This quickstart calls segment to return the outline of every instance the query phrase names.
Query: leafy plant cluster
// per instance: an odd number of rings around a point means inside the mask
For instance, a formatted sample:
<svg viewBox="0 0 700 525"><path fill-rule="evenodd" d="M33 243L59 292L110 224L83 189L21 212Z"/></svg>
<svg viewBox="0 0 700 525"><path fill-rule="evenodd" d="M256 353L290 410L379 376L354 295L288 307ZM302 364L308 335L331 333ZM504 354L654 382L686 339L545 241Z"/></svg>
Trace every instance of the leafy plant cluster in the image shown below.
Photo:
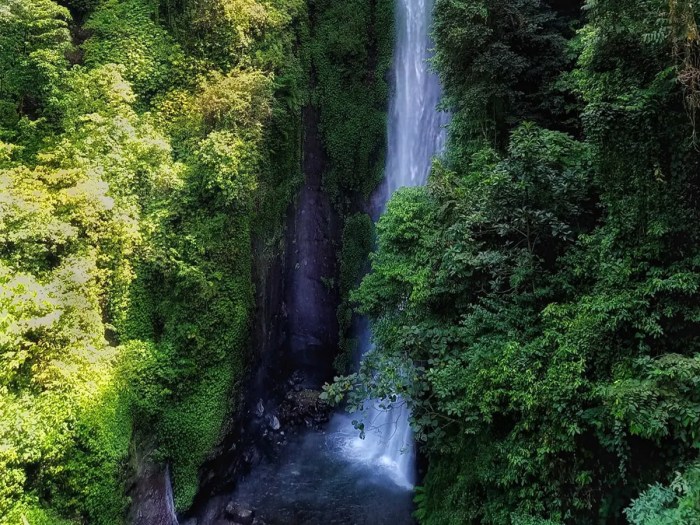
<svg viewBox="0 0 700 525"><path fill-rule="evenodd" d="M629 523L634 525L691 524L700 522L698 451L700 444L700 320L699 155L693 127L692 94L687 82L688 56L697 52L697 7L684 1L591 0L573 7L570 2L438 0L435 9L436 67L443 80L447 104L454 113L447 152L434 163L429 186L398 191L378 225L378 246L371 258L372 269L353 296L372 321L376 346L362 370L327 387L327 397L338 400L348 391L351 408L358 409L367 397L408 398L413 410L412 423L429 461L428 473L417 493L419 522L427 524L549 524Z"/></svg>
<svg viewBox="0 0 700 525"><path fill-rule="evenodd" d="M147 0L67 2L67 8L52 0L9 0L0 4L0 473L0 524L123 523L128 502L125 492L140 459L171 466L177 507L188 507L197 486L197 467L217 440L248 357L247 343L253 294L251 245L254 232L274 245L283 212L299 179L300 108L306 96L306 66L297 48L306 35L306 4L295 0L215 0L158 4Z"/></svg>
<svg viewBox="0 0 700 525"><path fill-rule="evenodd" d="M348 211L357 197L367 197L381 179L384 162L386 119L389 86L386 78L390 64L393 41L393 3L389 0L349 0L345 2L336 2L329 0L313 0L308 4L313 31L309 46L312 63L313 101L320 112L320 130L330 166L324 176L324 185L339 205L340 211Z"/></svg>

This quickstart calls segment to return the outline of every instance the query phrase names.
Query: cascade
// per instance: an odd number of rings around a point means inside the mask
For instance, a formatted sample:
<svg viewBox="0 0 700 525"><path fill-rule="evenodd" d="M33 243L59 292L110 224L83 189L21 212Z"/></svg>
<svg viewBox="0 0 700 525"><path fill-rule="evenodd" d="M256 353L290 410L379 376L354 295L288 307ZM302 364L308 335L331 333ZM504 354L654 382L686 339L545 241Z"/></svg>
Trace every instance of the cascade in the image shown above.
<svg viewBox="0 0 700 525"><path fill-rule="evenodd" d="M425 184L429 171L432 157L443 149L446 135L445 131L448 115L437 110L441 94L441 88L437 76L430 70L428 62L432 45L429 34L433 4L432 0L397 0L396 13L396 42L392 69L393 95L391 99L388 126L388 146L385 176L386 180L384 204L396 189L406 186L416 186Z"/></svg>
<svg viewBox="0 0 700 525"><path fill-rule="evenodd" d="M391 525L412 523L412 491L415 468L414 442L409 422L409 409L399 400L386 410L376 401L368 401L364 412L365 436L362 440L351 422L357 415L336 412L323 432L312 430L298 434L272 433L276 440L290 440L278 450L275 459L261 461L238 483L234 492L208 501L199 515L198 525L214 525L224 513L227 502L241 502L255 509L264 522L273 525L293 524L322 525L329 523L364 525ZM432 0L396 0L395 21L396 35L391 81L393 89L389 108L387 158L384 184L374 203L377 214L382 211L393 192L402 187L425 185L433 155L440 152L445 142L445 126L448 116L437 111L440 94L440 83L429 67ZM290 312L292 344L289 349L299 363L313 363L329 344L323 342L325 332L316 329L329 323L316 321L315 302L321 294L307 284L316 275L327 275L332 269L324 267L319 254L320 247L333 244L320 240L315 229L308 229L316 224L331 224L325 218L326 203L317 191L320 172L313 156L305 155L311 164L305 167L306 185L301 194L294 226L293 267L307 270L294 273L288 299L289 308L299 310L298 315ZM358 353L372 352L371 335L366 320L362 319L357 328ZM265 409L260 401L255 409L262 414ZM258 415L259 424L265 425L267 420ZM317 150L307 144L305 150Z"/></svg>
<svg viewBox="0 0 700 525"><path fill-rule="evenodd" d="M388 124L388 144L384 191L381 196L379 206L382 210L394 191L402 187L424 185L428 177L432 157L441 151L445 142L447 114L436 110L442 91L438 79L429 66L431 44L429 32L431 22L432 0L398 0L396 7L396 39L392 70L392 82L394 89L390 104ZM387 409L374 400L364 412L365 439L342 430L343 424L347 428L351 417L347 415L336 416L331 428L344 436L342 448L349 459L362 461L383 469L398 486L413 487L414 461L413 440L409 423L409 410L400 400ZM363 353L372 350L368 334L360 333L358 339ZM364 322L360 330L370 330Z"/></svg>

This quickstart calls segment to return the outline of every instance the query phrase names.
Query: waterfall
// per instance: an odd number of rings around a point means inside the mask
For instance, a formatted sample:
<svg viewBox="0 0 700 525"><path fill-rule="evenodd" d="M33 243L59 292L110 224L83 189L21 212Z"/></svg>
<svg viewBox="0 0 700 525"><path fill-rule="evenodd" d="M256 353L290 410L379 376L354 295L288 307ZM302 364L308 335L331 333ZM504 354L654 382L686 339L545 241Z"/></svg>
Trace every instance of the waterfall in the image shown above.
<svg viewBox="0 0 700 525"><path fill-rule="evenodd" d="M429 68L428 61L432 45L429 37L433 0L397 0L396 13L396 42L392 69L393 95L391 99L388 126L388 146L385 176L387 189L384 198L385 203L396 189L406 186L417 186L425 184L429 171L432 157L443 149L446 134L444 127L447 122L447 115L436 110L442 92L438 78Z"/></svg>
<svg viewBox="0 0 700 525"><path fill-rule="evenodd" d="M410 410L400 398L388 407L372 399L364 401L365 411L353 414L337 411L322 433L309 421L310 430L298 433L295 428L276 428L275 419L257 418L249 435L260 442L235 451L241 462L221 467L226 476L236 475L251 463L256 466L238 482L232 495L211 497L197 514L199 525L219 524L229 502L242 503L257 510L266 523L303 523L310 525L371 523L378 525L411 524L415 475L414 437L409 422ZM321 183L324 169L317 111L309 106L304 112L304 168L305 182L296 205L285 265L290 272L284 285L284 301L280 303L280 314L270 318L270 325L288 311L286 324L290 361L305 371L306 387L315 388L318 380L327 376L334 345L332 337L338 330L334 315L337 298L331 296L319 276L335 275L334 215ZM429 70L431 13L434 0L395 0L395 38L387 132L387 157L384 183L372 200L373 216L382 213L390 196L400 187L425 185L433 156L443 149L448 115L436 111L441 92L438 78ZM354 327L358 348L355 364L359 365L362 356L373 351L371 332L367 318L358 318ZM254 407L257 413L272 417L278 408L272 402ZM352 422L357 417L364 425L364 438L360 437ZM295 398L297 384L288 393Z"/></svg>
<svg viewBox="0 0 700 525"><path fill-rule="evenodd" d="M436 110L442 92L438 78L429 68L431 43L429 34L433 0L396 0L396 35L392 71L393 91L389 109L387 161L385 171L385 187L380 204L382 211L393 192L402 187L424 185L428 177L432 157L444 147L447 115ZM409 423L409 409L400 400L389 408L382 407L374 400L369 408L364 411L365 439L358 437L356 431L346 431L353 416L338 416L333 422L331 435L341 436L343 453L351 460L365 462L385 471L397 485L412 488L414 481L414 442ZM363 353L372 350L368 334L360 333L358 339Z"/></svg>

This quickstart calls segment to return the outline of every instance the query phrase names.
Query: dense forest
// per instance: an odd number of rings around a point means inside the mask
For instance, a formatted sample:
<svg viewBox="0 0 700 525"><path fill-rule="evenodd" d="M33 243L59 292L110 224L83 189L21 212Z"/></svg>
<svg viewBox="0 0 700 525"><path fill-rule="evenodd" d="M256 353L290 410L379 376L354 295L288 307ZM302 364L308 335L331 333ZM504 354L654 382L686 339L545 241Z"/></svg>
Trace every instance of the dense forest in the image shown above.
<svg viewBox="0 0 700 525"><path fill-rule="evenodd" d="M435 66L445 86L445 106L453 113L448 150L434 165L428 187L399 190L378 226L378 248L372 256L372 270L353 297L373 321L378 350L359 373L335 383L333 394L351 387L357 405L368 393L391 397L400 392L413 405L413 422L429 460L428 474L417 493L419 523L550 524L626 523L648 525L700 523L700 328L699 273L700 153L695 125L699 105L700 41L695 4L681 0L590 0L580 7L576 2L437 0L435 10Z"/></svg>
<svg viewBox="0 0 700 525"><path fill-rule="evenodd" d="M390 26L391 8L358 0L339 5L325 0L308 5L300 0L188 0L184 1L120 0L3 0L0 4L0 264L0 522L9 524L118 523L127 517L127 488L144 463L169 464L177 509L187 509L197 490L197 469L219 438L227 416L236 409L241 380L252 358L249 343L253 305L253 269L281 250L284 212L300 182L301 107L311 102L322 108L321 123L332 167L326 181L342 213L351 194L366 194L379 178L387 88L381 74L369 83L366 76L388 65L392 34L368 35L369 24ZM262 247L253 254L253 240Z"/></svg>
<svg viewBox="0 0 700 525"><path fill-rule="evenodd" d="M382 179L393 24L392 0L0 0L0 525L120 524L130 521L130 486L147 465L169 465L177 511L189 509L198 489L201 466L240 407L257 350L251 344L260 269L284 251L286 218L302 179L303 108L317 110L325 160L323 183L342 225L337 251L339 273L327 280L338 292L339 343L334 362L340 375L322 394L355 410L369 397L405 402L428 471L415 490L416 518L420 524L561 525L569 524L692 525L700 523L700 146L696 125L700 104L700 7L690 0L436 0L433 13L434 67L444 87L442 109L450 115L446 152L435 158L427 186L398 190L375 229L364 205ZM352 323L358 313L369 317L376 346L357 373L352 373Z"/></svg>
<svg viewBox="0 0 700 525"><path fill-rule="evenodd" d="M296 112L306 85L301 57L295 52L295 40L305 8L302 2L211 1L158 4L142 0L70 1L63 6L51 0L8 0L0 8L0 108L1 171L2 379L0 385L0 521L7 523L53 524L74 522L118 523L126 513L125 485L143 456L171 463L178 506L186 506L196 490L198 466L217 439L232 393L246 363L248 328L252 302L251 237L257 224L273 224L294 186L298 172L295 147L283 147L300 132Z"/></svg>

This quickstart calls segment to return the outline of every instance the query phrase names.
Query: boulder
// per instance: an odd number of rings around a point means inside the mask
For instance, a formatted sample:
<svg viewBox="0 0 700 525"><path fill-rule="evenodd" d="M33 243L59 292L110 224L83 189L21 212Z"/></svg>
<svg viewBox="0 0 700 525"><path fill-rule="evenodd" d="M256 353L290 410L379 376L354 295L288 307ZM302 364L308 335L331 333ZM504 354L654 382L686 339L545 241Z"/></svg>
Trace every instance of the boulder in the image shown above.
<svg viewBox="0 0 700 525"><path fill-rule="evenodd" d="M280 419L288 426L297 426L304 425L310 428L320 428L329 420L332 407L320 398L320 392L315 390L307 389L303 389L299 391L288 391L286 396L280 407Z"/></svg>
<svg viewBox="0 0 700 525"><path fill-rule="evenodd" d="M232 501L227 504L225 508L225 513L227 517L236 523L242 525L252 525L254 520L254 511L249 507Z"/></svg>
<svg viewBox="0 0 700 525"><path fill-rule="evenodd" d="M264 404L262 400L263 399L259 399L256 405L255 410L255 415L259 418L263 417L265 411Z"/></svg>
<svg viewBox="0 0 700 525"><path fill-rule="evenodd" d="M253 445L249 445L244 451L242 457L243 460L246 465L251 466L257 464L261 459L261 454L257 447Z"/></svg>

